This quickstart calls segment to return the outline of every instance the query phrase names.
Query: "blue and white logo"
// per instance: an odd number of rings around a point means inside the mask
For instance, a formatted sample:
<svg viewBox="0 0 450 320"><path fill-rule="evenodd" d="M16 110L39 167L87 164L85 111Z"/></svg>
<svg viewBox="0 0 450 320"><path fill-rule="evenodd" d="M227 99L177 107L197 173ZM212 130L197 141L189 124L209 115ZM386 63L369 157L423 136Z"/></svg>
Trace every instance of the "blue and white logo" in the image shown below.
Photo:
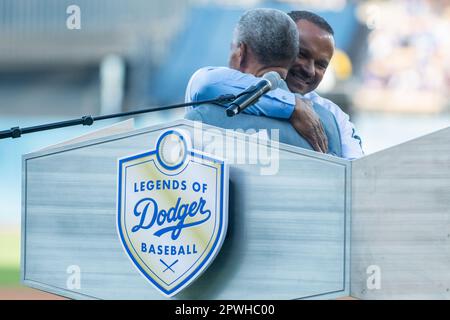
<svg viewBox="0 0 450 320"><path fill-rule="evenodd" d="M226 234L228 215L227 209L228 193L228 169L223 159L219 159L192 149L189 135L180 130L169 130L162 133L157 140L155 150L118 159L118 203L117 226L120 239L126 252L140 272L163 294L170 297L176 294L193 282L211 263L219 251Z"/></svg>

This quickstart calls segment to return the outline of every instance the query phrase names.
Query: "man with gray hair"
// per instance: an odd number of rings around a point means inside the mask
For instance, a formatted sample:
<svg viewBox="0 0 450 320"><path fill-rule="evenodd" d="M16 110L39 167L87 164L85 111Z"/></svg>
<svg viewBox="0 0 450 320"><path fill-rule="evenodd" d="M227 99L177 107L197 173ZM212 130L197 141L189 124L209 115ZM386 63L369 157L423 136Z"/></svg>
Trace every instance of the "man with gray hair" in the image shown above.
<svg viewBox="0 0 450 320"><path fill-rule="evenodd" d="M192 76L187 87L185 101L196 101L209 99L225 94L237 94L260 81L260 77L273 70L285 79L291 66L297 57L299 50L299 36L296 24L288 15L281 11L273 9L254 9L246 12L240 19L234 32L229 63L229 68L223 67L206 67L199 70ZM215 110L211 106L191 108L185 117L192 120L200 120L210 124L227 128L266 128L280 128L280 141L326 153L328 149L328 143L330 139L335 142L330 153L341 156L339 134L336 128L336 121L331 113L317 105L312 106L316 112L306 112L301 122L293 118L299 115L293 110L312 108L311 104L289 92L286 84L282 81L284 87L273 90L261 97L260 101L265 99L265 104L275 103L278 108L261 108L259 102L248 107L246 111L254 115L263 115L267 117L258 117L242 114L235 118L227 118L223 109ZM290 122L277 120L269 118L276 118L283 119L290 118ZM304 127L304 123L310 124ZM325 124L325 131L322 122Z"/></svg>
<svg viewBox="0 0 450 320"><path fill-rule="evenodd" d="M256 63L265 69L276 67L282 72L282 77L285 79L284 70L292 64L298 54L299 46L298 31L295 25L287 19L287 15L280 11L272 9L254 9L246 12L239 21L234 31L232 43L232 57L235 68L239 69L242 64L245 69L244 72L253 74L258 77L262 74L261 70L253 70ZM252 56L241 62L238 58L246 54ZM245 64L253 63L253 65L247 65ZM238 67L237 63L241 63Z"/></svg>

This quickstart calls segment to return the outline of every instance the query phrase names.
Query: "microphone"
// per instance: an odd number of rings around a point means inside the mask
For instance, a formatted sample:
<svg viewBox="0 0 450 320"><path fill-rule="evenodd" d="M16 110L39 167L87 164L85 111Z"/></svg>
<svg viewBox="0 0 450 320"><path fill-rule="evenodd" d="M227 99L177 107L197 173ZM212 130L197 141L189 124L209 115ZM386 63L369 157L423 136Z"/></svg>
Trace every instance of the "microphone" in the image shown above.
<svg viewBox="0 0 450 320"><path fill-rule="evenodd" d="M272 71L264 74L263 79L258 82L257 84L253 85L245 90L234 100L226 110L226 113L228 117L234 116L242 112L246 108L251 105L257 102L260 97L269 91L273 90L279 87L279 83L281 79L280 75L276 71Z"/></svg>
<svg viewBox="0 0 450 320"><path fill-rule="evenodd" d="M0 131L0 140L8 138L18 138L25 134L50 130L74 126L79 125L88 126L92 125L96 121L124 117L159 111L168 110L189 106L209 104L221 104L236 100L238 96L231 94L225 94L215 98L206 100L194 101L178 104L155 108L153 107L139 110L117 113L107 115L95 116L95 117L88 115L80 118L44 124L23 128L17 126L7 130Z"/></svg>

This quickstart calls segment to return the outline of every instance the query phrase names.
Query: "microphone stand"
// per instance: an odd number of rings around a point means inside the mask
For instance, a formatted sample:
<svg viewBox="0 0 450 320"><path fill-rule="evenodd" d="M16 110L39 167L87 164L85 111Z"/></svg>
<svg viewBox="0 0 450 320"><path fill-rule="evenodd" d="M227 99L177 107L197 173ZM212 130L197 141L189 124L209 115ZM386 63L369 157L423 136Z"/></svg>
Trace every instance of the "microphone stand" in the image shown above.
<svg viewBox="0 0 450 320"><path fill-rule="evenodd" d="M92 125L95 121L99 121L113 118L131 116L140 114L185 107L197 105L210 104L218 104L230 102L234 100L244 93L242 93L236 96L231 94L222 95L214 99L197 101L166 106L155 108L149 108L140 110L125 112L99 116L82 116L81 118L45 124L23 128L17 127L10 128L12 129L0 131L0 139L13 138L18 138L25 134L61 128L79 125L88 126Z"/></svg>

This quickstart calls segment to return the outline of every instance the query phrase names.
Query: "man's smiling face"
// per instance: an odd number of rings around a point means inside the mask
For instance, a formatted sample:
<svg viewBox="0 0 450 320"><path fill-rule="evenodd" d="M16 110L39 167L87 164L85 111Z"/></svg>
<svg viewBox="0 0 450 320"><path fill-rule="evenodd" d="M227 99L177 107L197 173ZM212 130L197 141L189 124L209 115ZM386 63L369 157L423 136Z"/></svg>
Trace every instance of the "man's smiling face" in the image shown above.
<svg viewBox="0 0 450 320"><path fill-rule="evenodd" d="M334 39L332 35L309 21L304 19L296 22L300 36L300 47L299 54L295 62L290 69L286 80L289 88L292 92L305 94L315 90L320 83L330 62L334 52Z"/></svg>

